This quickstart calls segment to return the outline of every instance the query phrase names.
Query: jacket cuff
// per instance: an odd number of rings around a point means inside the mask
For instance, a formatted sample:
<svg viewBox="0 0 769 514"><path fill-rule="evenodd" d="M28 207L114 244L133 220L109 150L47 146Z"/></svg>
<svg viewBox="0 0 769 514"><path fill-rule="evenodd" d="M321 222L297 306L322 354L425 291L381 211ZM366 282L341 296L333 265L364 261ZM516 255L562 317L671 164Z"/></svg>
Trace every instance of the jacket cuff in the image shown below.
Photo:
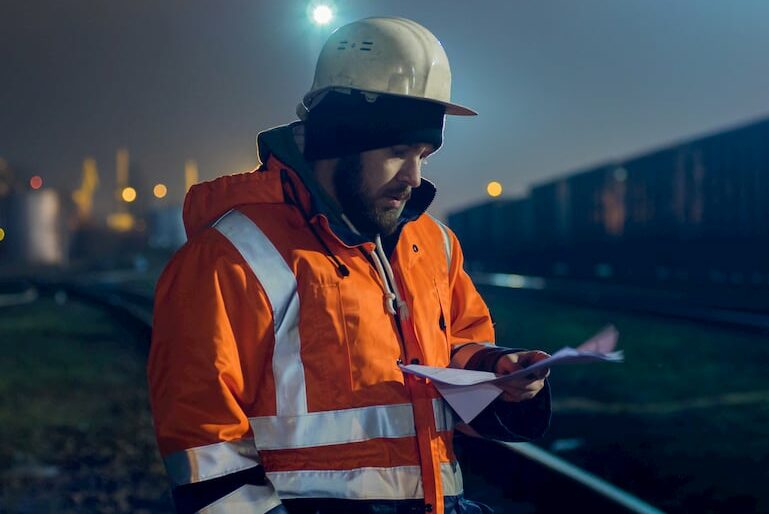
<svg viewBox="0 0 769 514"><path fill-rule="evenodd" d="M471 356L466 365L465 369L481 371L495 372L495 368L498 361L505 355L521 351L521 349L517 349L494 347L489 347L478 350Z"/></svg>
<svg viewBox="0 0 769 514"><path fill-rule="evenodd" d="M470 423L471 427L484 437L513 442L529 441L541 437L549 427L551 415L551 395L549 381L545 379L545 386L533 399L521 402L506 402L499 397L487 407ZM466 368L481 371L494 372L498 361L505 355L525 350L493 347L477 351L468 361Z"/></svg>
<svg viewBox="0 0 769 514"><path fill-rule="evenodd" d="M251 468L208 480L178 486L171 490L177 514L194 514L222 499L245 486L259 486L263 488L268 486L272 496L274 492L267 479L264 470L260 465ZM275 496L275 502L279 502Z"/></svg>
<svg viewBox="0 0 769 514"><path fill-rule="evenodd" d="M533 440L543 436L549 427L551 416L551 395L549 383L546 379L544 387L533 399L521 402L506 402L499 397L487 407L470 423L471 427L484 437L511 442L520 442Z"/></svg>

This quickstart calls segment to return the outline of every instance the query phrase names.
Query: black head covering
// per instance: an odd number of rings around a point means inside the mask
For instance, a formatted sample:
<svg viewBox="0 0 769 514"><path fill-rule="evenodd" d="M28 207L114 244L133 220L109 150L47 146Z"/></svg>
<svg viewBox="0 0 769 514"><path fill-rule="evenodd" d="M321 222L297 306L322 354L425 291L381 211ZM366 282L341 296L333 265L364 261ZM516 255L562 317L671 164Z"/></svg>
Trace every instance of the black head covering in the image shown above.
<svg viewBox="0 0 769 514"><path fill-rule="evenodd" d="M341 157L369 150L402 144L431 143L436 149L442 145L445 106L436 103L417 99L381 94L373 101L369 101L364 93L356 90L346 93L331 90L309 112L305 121L305 158L309 161Z"/></svg>

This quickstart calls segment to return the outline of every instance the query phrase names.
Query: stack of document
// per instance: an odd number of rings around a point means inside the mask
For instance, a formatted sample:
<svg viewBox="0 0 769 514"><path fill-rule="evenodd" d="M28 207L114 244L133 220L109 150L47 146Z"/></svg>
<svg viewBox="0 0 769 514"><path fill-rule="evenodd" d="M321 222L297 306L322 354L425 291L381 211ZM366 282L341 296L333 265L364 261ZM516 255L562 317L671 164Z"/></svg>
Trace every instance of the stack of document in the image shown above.
<svg viewBox="0 0 769 514"><path fill-rule="evenodd" d="M400 365L401 371L431 380L440 393L463 420L467 424L504 391L498 386L538 370L559 365L593 362L623 362L623 351L615 351L619 333L613 326L609 326L575 348L564 347L547 358L507 375L498 375L488 372L449 368L442 368L420 365Z"/></svg>

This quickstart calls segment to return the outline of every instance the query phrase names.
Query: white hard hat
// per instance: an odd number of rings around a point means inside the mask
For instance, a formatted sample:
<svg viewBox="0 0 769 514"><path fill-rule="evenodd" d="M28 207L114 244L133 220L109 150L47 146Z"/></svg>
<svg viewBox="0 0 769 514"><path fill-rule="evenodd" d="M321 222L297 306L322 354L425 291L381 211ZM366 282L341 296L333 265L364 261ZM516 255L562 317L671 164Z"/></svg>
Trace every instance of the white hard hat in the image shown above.
<svg viewBox="0 0 769 514"><path fill-rule="evenodd" d="M477 115L475 111L451 102L450 96L451 82L451 73L447 56L438 39L423 26L409 19L393 17L372 17L350 23L334 31L326 42L318 58L313 85L298 107L298 111L309 109L329 90L359 90L374 94L385 94L425 100L444 105L448 115Z"/></svg>

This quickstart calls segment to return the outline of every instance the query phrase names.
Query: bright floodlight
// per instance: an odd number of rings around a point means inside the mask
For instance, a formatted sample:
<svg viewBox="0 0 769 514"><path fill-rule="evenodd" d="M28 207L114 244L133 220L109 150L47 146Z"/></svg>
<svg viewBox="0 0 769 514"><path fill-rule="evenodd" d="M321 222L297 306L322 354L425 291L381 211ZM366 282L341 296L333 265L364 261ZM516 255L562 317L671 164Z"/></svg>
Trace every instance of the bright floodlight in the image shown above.
<svg viewBox="0 0 769 514"><path fill-rule="evenodd" d="M322 25L328 24L331 20L333 16L333 13L330 7L326 5L318 5L313 9L312 14L313 21L317 24Z"/></svg>

